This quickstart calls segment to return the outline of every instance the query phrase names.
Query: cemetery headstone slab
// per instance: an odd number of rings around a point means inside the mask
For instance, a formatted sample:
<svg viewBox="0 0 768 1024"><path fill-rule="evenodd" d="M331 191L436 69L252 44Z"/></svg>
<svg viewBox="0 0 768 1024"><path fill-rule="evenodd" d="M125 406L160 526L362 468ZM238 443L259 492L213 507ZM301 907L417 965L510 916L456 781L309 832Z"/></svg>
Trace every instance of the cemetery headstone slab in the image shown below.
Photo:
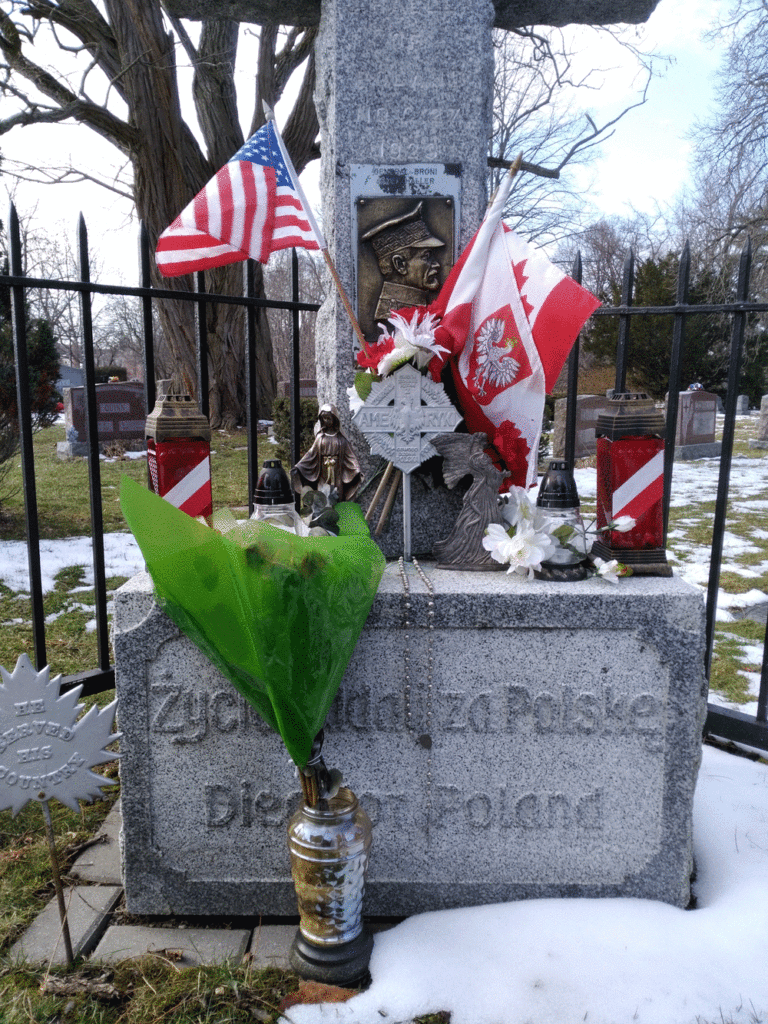
<svg viewBox="0 0 768 1024"><path fill-rule="evenodd" d="M411 629L405 633L402 581L391 562L329 717L323 751L327 763L340 768L375 825L365 902L366 914L387 916L528 897L631 896L687 905L692 864L691 815L707 695L702 665L704 605L699 591L677 578L633 577L613 587L595 579L567 585L424 566L435 587L434 610L423 587L411 577ZM141 914L295 914L285 827L301 796L281 742L154 603L150 577L141 573L117 592L115 603L116 678L122 731L123 873L128 911ZM425 685L429 656L433 658L433 687ZM403 681L406 652L412 684Z"/></svg>
<svg viewBox="0 0 768 1024"><path fill-rule="evenodd" d="M144 386L137 382L116 382L95 385L97 409L97 426L100 449L114 442L120 442L127 451L141 451L146 447L145 430L147 413ZM86 419L84 386L64 389L64 407L67 443L71 445L70 456L87 454L88 431Z"/></svg>
<svg viewBox="0 0 768 1024"><path fill-rule="evenodd" d="M598 415L610 409L608 398L592 395L578 395L576 401L575 458L584 458L596 454L596 442L595 431ZM555 400L555 416L553 430L553 458L560 459L564 458L567 399L563 398Z"/></svg>
<svg viewBox="0 0 768 1024"><path fill-rule="evenodd" d="M749 446L753 448L768 448L768 395L764 395L761 400L761 404L759 418L755 437L749 440Z"/></svg>
<svg viewBox="0 0 768 1024"><path fill-rule="evenodd" d="M675 461L689 461L702 458L720 457L722 445L715 440L716 432L717 396L703 391L684 391L679 394L675 444Z"/></svg>

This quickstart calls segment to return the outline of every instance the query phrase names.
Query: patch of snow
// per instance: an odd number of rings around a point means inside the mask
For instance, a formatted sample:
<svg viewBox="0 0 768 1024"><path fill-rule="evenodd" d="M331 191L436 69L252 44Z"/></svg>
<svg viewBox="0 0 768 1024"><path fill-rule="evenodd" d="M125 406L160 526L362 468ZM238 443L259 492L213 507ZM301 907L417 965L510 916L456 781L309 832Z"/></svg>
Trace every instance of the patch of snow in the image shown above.
<svg viewBox="0 0 768 1024"><path fill-rule="evenodd" d="M54 589L56 575L64 568L81 564L85 569L85 585L93 588L93 566L92 543L90 537L71 537L62 539L40 541L40 556L43 592L46 593ZM104 555L106 576L133 576L144 569L144 560L131 533L110 533L104 535ZM0 541L0 579L12 592L29 593L27 545L25 541Z"/></svg>
<svg viewBox="0 0 768 1024"><path fill-rule="evenodd" d="M685 911L659 902L637 899L556 899L534 900L422 914L376 936L370 967L372 986L346 1003L295 1006L289 1011L292 1024L377 1024L408 1021L417 1015L444 1010L451 1014L451 1024L642 1024L700 1024L723 1021L752 1024L768 1017L768 972L764 961L768 932L768 766L705 747L694 806L694 846L697 868L697 910Z"/></svg>

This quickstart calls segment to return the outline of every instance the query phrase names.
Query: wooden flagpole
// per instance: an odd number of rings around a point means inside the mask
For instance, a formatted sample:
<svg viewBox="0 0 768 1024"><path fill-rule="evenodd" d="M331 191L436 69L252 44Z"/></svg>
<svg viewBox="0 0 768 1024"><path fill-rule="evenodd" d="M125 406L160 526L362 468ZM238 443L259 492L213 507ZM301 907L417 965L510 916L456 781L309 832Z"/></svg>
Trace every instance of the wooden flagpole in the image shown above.
<svg viewBox="0 0 768 1024"><path fill-rule="evenodd" d="M507 176L509 179L513 179L521 168L523 156L523 152L521 151L508 169ZM502 177L502 180L497 187L488 205L488 210L492 207L496 199L499 190L504 179Z"/></svg>
<svg viewBox="0 0 768 1024"><path fill-rule="evenodd" d="M307 201L289 154L284 144L275 120L274 111L263 101L263 107L266 119L275 122L275 134L284 160L288 168L294 187L298 194L311 228L314 233L324 259L333 279L345 310L353 328L366 356L370 356L370 351L334 263L329 253L327 243Z"/></svg>

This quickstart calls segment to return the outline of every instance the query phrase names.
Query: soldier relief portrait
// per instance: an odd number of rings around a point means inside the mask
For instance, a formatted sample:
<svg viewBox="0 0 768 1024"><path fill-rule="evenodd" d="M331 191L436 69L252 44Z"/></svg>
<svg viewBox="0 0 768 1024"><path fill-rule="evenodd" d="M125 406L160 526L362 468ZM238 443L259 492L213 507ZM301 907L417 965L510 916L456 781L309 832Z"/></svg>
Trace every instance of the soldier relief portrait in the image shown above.
<svg viewBox="0 0 768 1024"><path fill-rule="evenodd" d="M358 317L365 339L375 343L391 312L404 308L427 305L435 299L453 263L454 242L453 221L453 201L446 197L411 197L394 199L384 198L358 199L358 272L357 279Z"/></svg>

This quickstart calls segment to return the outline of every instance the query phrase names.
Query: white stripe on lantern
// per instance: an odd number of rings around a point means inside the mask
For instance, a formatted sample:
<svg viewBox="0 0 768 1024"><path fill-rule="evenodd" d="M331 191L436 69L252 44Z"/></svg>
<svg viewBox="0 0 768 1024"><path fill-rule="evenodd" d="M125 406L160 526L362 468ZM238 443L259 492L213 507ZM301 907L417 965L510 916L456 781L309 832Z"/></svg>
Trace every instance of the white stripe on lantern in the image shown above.
<svg viewBox="0 0 768 1024"><path fill-rule="evenodd" d="M663 474L664 464L664 449L658 452L646 463L641 467L613 493L613 519L621 515L628 505L659 478Z"/></svg>
<svg viewBox="0 0 768 1024"><path fill-rule="evenodd" d="M210 481L210 460L207 455L203 460L167 492L163 497L166 501L179 508Z"/></svg>

